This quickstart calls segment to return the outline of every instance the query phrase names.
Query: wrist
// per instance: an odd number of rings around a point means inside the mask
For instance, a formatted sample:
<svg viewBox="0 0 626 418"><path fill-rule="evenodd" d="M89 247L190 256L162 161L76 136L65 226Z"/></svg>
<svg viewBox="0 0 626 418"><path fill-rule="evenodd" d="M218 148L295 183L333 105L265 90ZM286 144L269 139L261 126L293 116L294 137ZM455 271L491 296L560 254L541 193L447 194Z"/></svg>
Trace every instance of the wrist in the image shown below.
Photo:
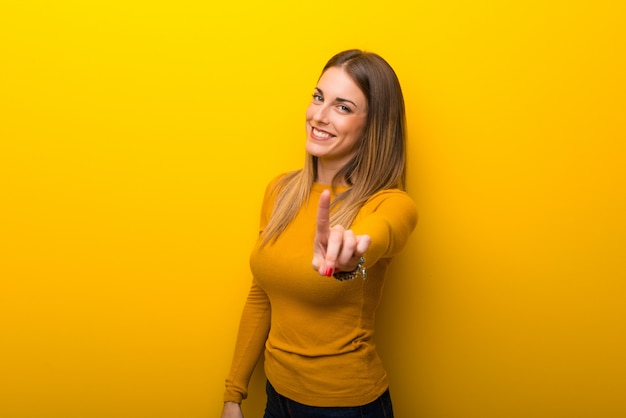
<svg viewBox="0 0 626 418"><path fill-rule="evenodd" d="M360 257L359 263L354 270L346 272L340 271L333 274L334 278L340 281L352 280L356 278L356 277L360 275L364 281L367 277L366 267L364 265L365 261L365 257Z"/></svg>

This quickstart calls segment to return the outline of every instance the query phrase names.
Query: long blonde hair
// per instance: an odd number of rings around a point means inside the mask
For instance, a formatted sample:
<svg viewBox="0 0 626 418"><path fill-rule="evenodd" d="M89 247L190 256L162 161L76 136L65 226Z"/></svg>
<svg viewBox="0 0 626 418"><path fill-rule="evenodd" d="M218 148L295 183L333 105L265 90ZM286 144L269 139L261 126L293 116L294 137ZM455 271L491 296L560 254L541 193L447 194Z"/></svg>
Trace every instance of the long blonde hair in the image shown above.
<svg viewBox="0 0 626 418"><path fill-rule="evenodd" d="M354 49L341 52L332 57L324 67L321 74L331 67L340 67L349 75L365 95L368 105L368 112L364 136L360 142L355 157L339 170L331 182L333 189L342 184L348 184L348 189L338 194L332 203L330 219L331 225L340 225L349 228L361 207L371 196L382 190L394 188L404 189L406 176L406 126L404 101L399 81L392 67L381 57L374 53ZM300 170L289 173L277 181L275 202L271 219L261 235L263 245L275 240L286 228L309 198L312 187L317 178L317 158L307 152L304 167Z"/></svg>

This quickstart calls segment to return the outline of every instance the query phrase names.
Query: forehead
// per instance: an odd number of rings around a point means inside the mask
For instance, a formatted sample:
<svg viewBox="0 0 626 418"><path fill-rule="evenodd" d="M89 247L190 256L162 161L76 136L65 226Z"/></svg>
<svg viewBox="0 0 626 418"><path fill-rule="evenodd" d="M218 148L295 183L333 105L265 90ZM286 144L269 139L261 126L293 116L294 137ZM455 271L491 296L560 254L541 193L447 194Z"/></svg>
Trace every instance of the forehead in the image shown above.
<svg viewBox="0 0 626 418"><path fill-rule="evenodd" d="M366 103L366 99L362 91L348 74L341 67L331 67L324 72L317 83L317 87L321 90L327 99L339 98L346 99L353 101L358 105L360 103Z"/></svg>

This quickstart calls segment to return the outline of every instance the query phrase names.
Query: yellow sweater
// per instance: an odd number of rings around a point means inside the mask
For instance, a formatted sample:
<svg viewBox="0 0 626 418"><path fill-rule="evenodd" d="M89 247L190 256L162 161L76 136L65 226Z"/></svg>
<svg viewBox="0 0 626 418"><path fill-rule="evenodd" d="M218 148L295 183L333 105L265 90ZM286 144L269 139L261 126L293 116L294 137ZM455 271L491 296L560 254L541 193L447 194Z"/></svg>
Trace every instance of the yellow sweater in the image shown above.
<svg viewBox="0 0 626 418"><path fill-rule="evenodd" d="M243 311L231 370L226 380L225 401L240 402L247 397L247 387L256 363L264 351L266 376L278 393L300 403L313 406L355 406L369 403L381 395L388 387L387 375L376 352L373 339L376 308L380 301L389 260L402 249L417 223L417 213L414 203L404 191L388 190L377 193L361 209L351 227L355 234L369 234L372 242L366 254L367 279L356 278L350 281L339 281L332 277L321 276L311 267L319 195L329 186L314 184L309 202L274 243L261 248L258 243L251 253L250 262L253 279L248 298ZM274 194L271 185L267 189L261 213L261 230L267 225L273 206Z"/></svg>

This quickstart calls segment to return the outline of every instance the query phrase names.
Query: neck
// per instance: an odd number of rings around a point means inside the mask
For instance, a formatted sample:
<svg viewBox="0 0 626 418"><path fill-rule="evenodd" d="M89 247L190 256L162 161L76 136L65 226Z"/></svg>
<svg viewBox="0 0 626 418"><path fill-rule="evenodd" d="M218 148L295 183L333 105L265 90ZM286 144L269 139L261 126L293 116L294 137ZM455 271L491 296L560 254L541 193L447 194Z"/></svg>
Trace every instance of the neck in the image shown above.
<svg viewBox="0 0 626 418"><path fill-rule="evenodd" d="M333 161L323 160L318 158L317 163L317 177L316 182L327 185L331 185L334 177L339 171L343 167L343 163L339 161ZM345 185L345 182L342 180L339 185Z"/></svg>

